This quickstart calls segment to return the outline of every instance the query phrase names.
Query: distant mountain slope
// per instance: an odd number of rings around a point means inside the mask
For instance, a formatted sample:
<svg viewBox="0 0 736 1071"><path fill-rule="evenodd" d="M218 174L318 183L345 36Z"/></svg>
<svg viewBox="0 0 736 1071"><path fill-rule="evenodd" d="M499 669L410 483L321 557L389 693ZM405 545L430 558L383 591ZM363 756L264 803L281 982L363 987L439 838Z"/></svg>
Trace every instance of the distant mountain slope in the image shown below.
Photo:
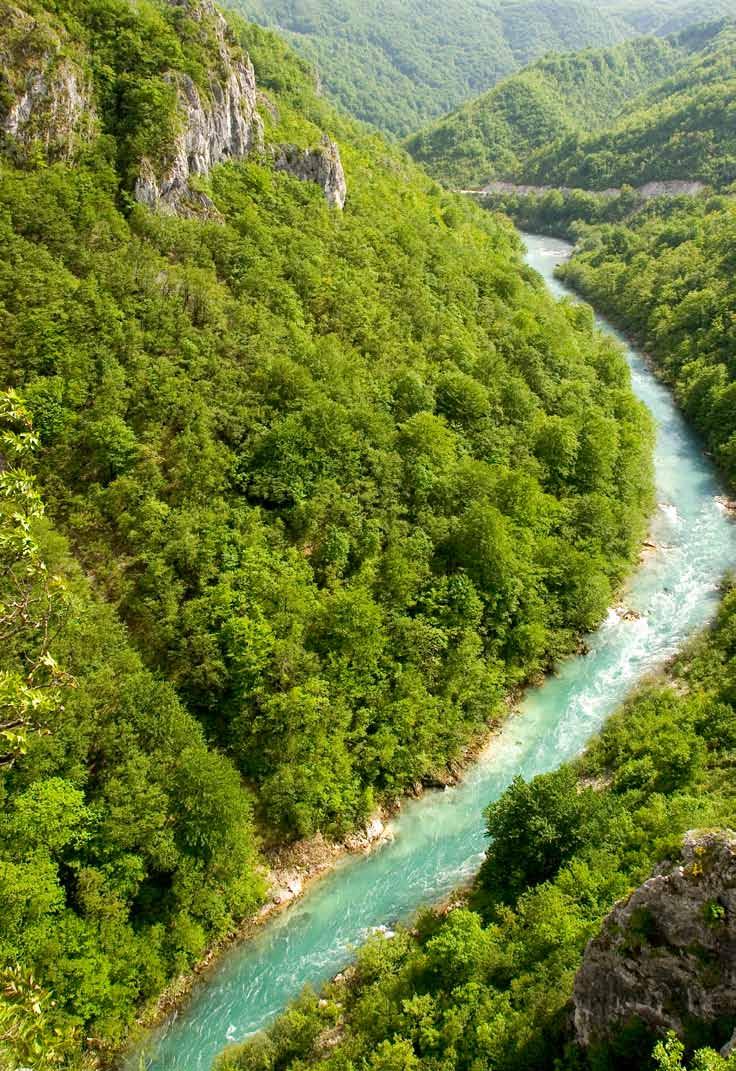
<svg viewBox="0 0 736 1071"><path fill-rule="evenodd" d="M726 17L734 13L733 0L614 0L606 6L607 12L623 19L639 32L666 35L679 31L691 25L721 17Z"/></svg>
<svg viewBox="0 0 736 1071"><path fill-rule="evenodd" d="M405 136L470 99L546 53L610 46L642 33L665 35L697 22L731 13L732 0L447 0L255 0L228 0L229 5L250 19L280 31L295 48L318 67L327 94L350 113L395 135Z"/></svg>
<svg viewBox="0 0 736 1071"><path fill-rule="evenodd" d="M605 50L590 50L547 57L505 80L490 91L409 139L410 152L433 176L451 186L479 186L493 178L516 176L528 155L562 135L579 136L609 121L619 112L624 101L661 81L683 64L685 53L671 42L649 36Z"/></svg>
<svg viewBox="0 0 736 1071"><path fill-rule="evenodd" d="M616 44L636 32L625 20L600 12L587 0L413 0L232 0L229 5L249 18L280 31L297 50L318 66L327 94L353 115L401 137L413 132L437 115L445 113L546 52Z"/></svg>
<svg viewBox="0 0 736 1071"><path fill-rule="evenodd" d="M726 23L718 34L705 41L703 49L675 74L627 106L617 120L605 130L588 136L568 135L535 154L520 171L524 181L596 189L624 183L637 185L654 180L679 179L699 179L720 186L736 180L736 24Z"/></svg>

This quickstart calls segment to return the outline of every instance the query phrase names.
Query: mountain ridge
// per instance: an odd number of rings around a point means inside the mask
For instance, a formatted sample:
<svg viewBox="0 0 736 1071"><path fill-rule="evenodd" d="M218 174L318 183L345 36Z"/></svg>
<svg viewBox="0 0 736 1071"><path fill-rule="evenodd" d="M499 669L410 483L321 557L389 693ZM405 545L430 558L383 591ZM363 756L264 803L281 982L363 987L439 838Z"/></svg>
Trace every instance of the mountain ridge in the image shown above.
<svg viewBox="0 0 736 1071"><path fill-rule="evenodd" d="M524 184L603 190L624 184L640 186L652 181L686 179L727 183L731 157L728 111L733 97L734 22L726 19L690 28L664 39L643 36L609 50L590 50L546 58L501 83L486 94L409 139L408 149L437 179L455 187L482 187L495 180Z"/></svg>

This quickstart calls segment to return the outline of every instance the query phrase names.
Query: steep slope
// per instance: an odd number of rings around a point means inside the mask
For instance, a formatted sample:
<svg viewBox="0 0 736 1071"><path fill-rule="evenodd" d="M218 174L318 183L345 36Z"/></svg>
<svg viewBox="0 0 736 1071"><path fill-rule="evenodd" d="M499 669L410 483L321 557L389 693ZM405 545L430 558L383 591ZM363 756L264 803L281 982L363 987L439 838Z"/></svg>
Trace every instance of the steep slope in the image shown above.
<svg viewBox="0 0 736 1071"><path fill-rule="evenodd" d="M356 965L318 994L306 993L266 1034L223 1053L216 1071L328 1071L352 1067L466 1071L485 1066L504 1071L681 1071L683 1047L663 1035L669 1027L680 1031L687 1045L688 1068L733 1071L736 1061L720 1058L714 1050L691 1061L693 1048L728 1045L733 1033L733 840L714 836L713 827L734 829L736 788L732 772L736 743L734 623L736 596L729 592L714 631L678 662L669 680L646 689L613 718L582 759L526 783L519 777L488 813L490 845L475 891L450 910L421 915L411 931L401 929L389 939L378 934L360 950ZM728 859L714 870L713 846L726 840ZM676 866L684 842L688 873ZM711 831L696 836L687 832L698 827Z"/></svg>
<svg viewBox="0 0 736 1071"><path fill-rule="evenodd" d="M733 6L730 0L611 0L605 8L608 13L623 19L641 33L655 33L661 35L666 35L680 31L690 26L722 17L733 16Z"/></svg>
<svg viewBox="0 0 736 1071"><path fill-rule="evenodd" d="M231 0L231 7L262 24L279 30L302 54L317 65L327 93L349 113L399 136L407 135L545 52L617 43L634 32L627 22L611 17L586 0L449 0L396 0L359 2L352 0Z"/></svg>
<svg viewBox="0 0 736 1071"><path fill-rule="evenodd" d="M1 8L0 383L7 389L2 474L2 672L0 868L0 1059L40 1071L110 1054L141 1007L256 906L262 893L253 825L270 844L357 827L378 805L443 768L500 708L503 691L537 673L600 619L636 554L650 502L651 423L630 390L626 362L580 310L555 306L521 262L517 239L505 225L436 187L403 153L337 114L315 93L313 74L279 39L254 26L226 22L210 4L75 0L44 6ZM19 456L37 442L33 467L47 518Z"/></svg>
<svg viewBox="0 0 736 1071"><path fill-rule="evenodd" d="M509 178L521 171L530 154L563 135L577 136L606 124L620 111L625 101L664 79L681 65L685 53L673 42L643 37L607 50L592 50L547 57L501 82L497 87L409 139L407 145L412 155L437 179L452 187L477 187L495 178Z"/></svg>
<svg viewBox="0 0 736 1071"><path fill-rule="evenodd" d="M554 142L533 155L518 171L524 181L596 189L624 184L638 185L655 180L683 179L700 180L720 186L726 185L736 179L736 26L730 21L716 27L721 31L702 44L697 54L671 77L625 107L618 119L601 132L584 137L575 133ZM699 34L691 31L686 38L697 43Z"/></svg>

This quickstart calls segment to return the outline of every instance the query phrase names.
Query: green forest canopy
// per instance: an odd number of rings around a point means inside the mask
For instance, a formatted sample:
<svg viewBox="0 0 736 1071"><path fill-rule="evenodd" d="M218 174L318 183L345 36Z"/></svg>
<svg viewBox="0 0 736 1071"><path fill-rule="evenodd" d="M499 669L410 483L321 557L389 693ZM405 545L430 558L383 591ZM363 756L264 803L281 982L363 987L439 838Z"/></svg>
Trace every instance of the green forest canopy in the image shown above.
<svg viewBox="0 0 736 1071"><path fill-rule="evenodd" d="M32 30L19 40L15 11L2 11L2 47L18 64L5 66L0 108L7 110L32 50L58 39L91 84L101 135L80 145L74 164L47 161L41 141L29 152L6 137L0 167L0 339L4 416L4 455L15 459L0 481L1 602L18 588L44 628L12 628L0 654L4 708L25 711L20 721L3 713L0 771L0 957L3 973L0 1056L37 1067L78 1066L86 1042L104 1055L121 1042L137 1010L259 904L263 891L256 831L270 844L315 832L339 833L452 758L487 721L506 690L537 673L599 621L636 554L651 500L651 423L632 393L625 360L614 344L596 335L587 309L554 303L521 261L519 243L507 225L437 188L402 152L338 115L315 93L311 70L269 32L239 23L234 32L251 54L263 92L267 144L317 145L324 130L339 138L350 191L345 213L330 211L319 188L273 170L270 154L222 166L201 182L222 219L159 217L131 200L131 185L142 153L165 155L178 120L168 72L183 69L207 92L212 28L208 9L108 0L61 0L49 9L32 0Z"/></svg>
<svg viewBox="0 0 736 1071"><path fill-rule="evenodd" d="M579 228L582 238L576 253L564 271L565 278L604 311L636 333L673 389L684 412L703 436L712 455L732 483L736 482L736 368L733 357L736 350L734 251L736 244L736 204L730 196L655 202L629 220L599 227Z"/></svg>
<svg viewBox="0 0 736 1071"><path fill-rule="evenodd" d="M410 152L436 179L451 187L476 188L495 178L511 178L521 173L530 154L565 135L578 136L608 124L620 111L624 102L671 75L683 62L688 52L676 42L645 36L608 49L594 49L550 55L500 82L495 88L409 138L407 145Z"/></svg>
<svg viewBox="0 0 736 1071"><path fill-rule="evenodd" d="M408 148L436 179L456 188L480 187L490 180L601 190L624 184L637 185L665 179L699 180L722 185L736 178L736 120L736 27L731 20L718 20L662 39L645 37L611 48L547 57L501 82L497 87L408 139Z"/></svg>
<svg viewBox="0 0 736 1071"><path fill-rule="evenodd" d="M230 5L246 17L279 30L297 50L317 66L327 94L346 111L395 135L405 136L544 53L619 42L636 32L625 18L611 16L590 0L425 0L274 0L230 0Z"/></svg>
<svg viewBox="0 0 736 1071"><path fill-rule="evenodd" d="M707 26L702 29L703 47L693 58L660 84L628 104L617 119L604 130L583 136L575 133L563 137L534 153L523 165L519 173L525 181L597 190L626 183L637 187L651 181L676 179L700 180L721 188L736 180L736 24L729 19L716 36L711 36ZM697 41L697 30L686 35Z"/></svg>

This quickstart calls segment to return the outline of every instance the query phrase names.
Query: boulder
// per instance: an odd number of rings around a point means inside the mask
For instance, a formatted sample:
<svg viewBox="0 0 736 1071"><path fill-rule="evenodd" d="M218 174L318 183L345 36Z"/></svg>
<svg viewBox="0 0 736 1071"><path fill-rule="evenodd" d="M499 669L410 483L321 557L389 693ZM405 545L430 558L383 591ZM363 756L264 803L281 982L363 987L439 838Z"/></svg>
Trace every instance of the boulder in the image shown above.
<svg viewBox="0 0 736 1071"><path fill-rule="evenodd" d="M600 934L589 942L574 987L574 1021L577 1040L584 1047L614 1040L622 1027L639 1022L658 1036L673 1031L685 1039L694 1023L704 1026L733 1022L736 1017L736 835L731 830L692 831L686 835L680 861L663 865L625 901L617 904L604 921Z"/></svg>

